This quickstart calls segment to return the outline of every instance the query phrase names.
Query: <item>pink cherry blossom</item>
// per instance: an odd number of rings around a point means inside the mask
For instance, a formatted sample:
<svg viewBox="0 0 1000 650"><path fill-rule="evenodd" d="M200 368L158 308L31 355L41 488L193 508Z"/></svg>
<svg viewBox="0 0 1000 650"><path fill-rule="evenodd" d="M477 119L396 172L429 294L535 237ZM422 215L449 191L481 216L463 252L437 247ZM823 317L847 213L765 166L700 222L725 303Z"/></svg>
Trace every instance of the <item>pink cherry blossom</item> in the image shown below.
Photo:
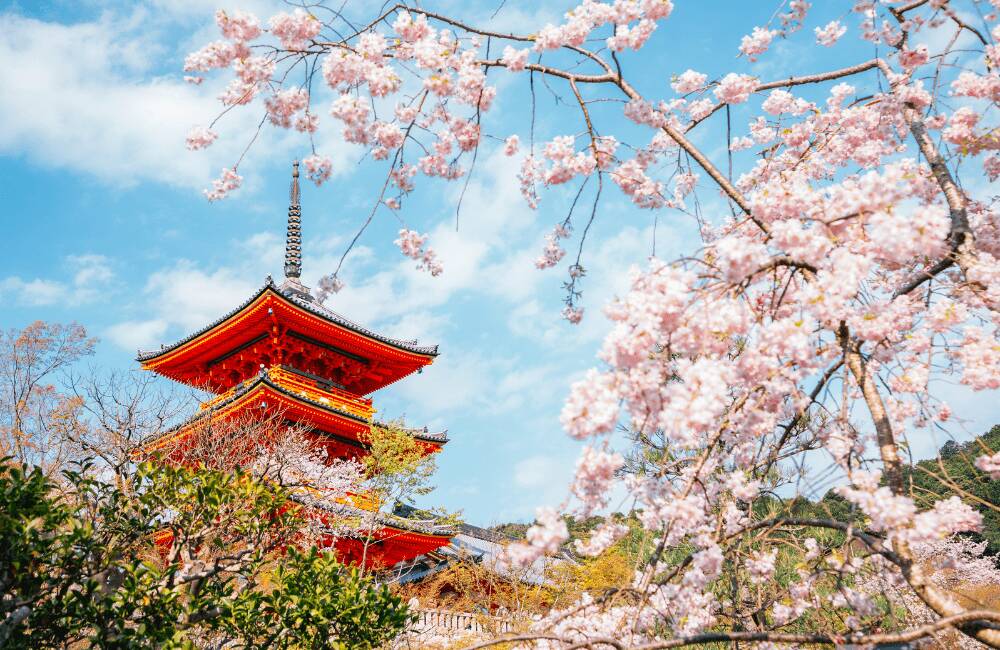
<svg viewBox="0 0 1000 650"><path fill-rule="evenodd" d="M730 151L741 151L749 148L754 145L754 140L751 138L743 136L734 138L730 144Z"/></svg>
<svg viewBox="0 0 1000 650"><path fill-rule="evenodd" d="M557 225L553 230L545 236L546 244L541 255L535 262L535 266L540 269L549 268L556 265L564 256L565 252L559 244L559 240L568 237L569 233L567 229L562 225Z"/></svg>
<svg viewBox="0 0 1000 650"><path fill-rule="evenodd" d="M382 147L389 149L395 149L402 145L404 138L404 132L396 125L384 122L376 122L373 126L373 135Z"/></svg>
<svg viewBox="0 0 1000 650"><path fill-rule="evenodd" d="M948 119L947 126L942 133L942 137L947 141L956 145L969 147L975 143L977 136L974 129L980 118L978 114L969 107L961 107L952 114Z"/></svg>
<svg viewBox="0 0 1000 650"><path fill-rule="evenodd" d="M557 552L569 536L565 522L554 508L538 508L536 512L536 524L528 528L526 535L527 545L519 544L511 544L507 554L514 550L514 563L523 566L531 563L541 554L551 554Z"/></svg>
<svg viewBox="0 0 1000 650"><path fill-rule="evenodd" d="M239 188L242 183L242 176L238 175L235 168L224 168L219 178L213 181L213 186L211 190L204 190L205 195L209 201L214 201L222 199L230 192Z"/></svg>
<svg viewBox="0 0 1000 650"><path fill-rule="evenodd" d="M991 153L983 159L983 169L991 183L1000 177L1000 154L996 153Z"/></svg>
<svg viewBox="0 0 1000 650"><path fill-rule="evenodd" d="M196 150L205 148L212 144L217 139L218 135L214 132L207 128L198 126L191 129L188 134L186 140L186 145L189 150Z"/></svg>
<svg viewBox="0 0 1000 650"><path fill-rule="evenodd" d="M305 50L310 41L318 36L322 28L322 23L315 17L301 9L296 9L291 13L280 13L273 15L269 21L270 30L281 42L283 48L296 51Z"/></svg>
<svg viewBox="0 0 1000 650"><path fill-rule="evenodd" d="M685 94L697 91L705 87L707 80L707 75L689 69L677 76L676 80L671 83L672 90L680 94Z"/></svg>
<svg viewBox="0 0 1000 650"><path fill-rule="evenodd" d="M584 556L595 557L601 554L623 537L628 534L630 529L627 525L613 522L609 520L604 522L595 529L587 541L575 540L574 545L577 552Z"/></svg>
<svg viewBox="0 0 1000 650"><path fill-rule="evenodd" d="M205 46L199 50L190 54L185 58L184 71L189 72L210 70L214 68L225 68L235 61L250 57L250 49L241 43L234 43L223 41L216 41Z"/></svg>
<svg viewBox="0 0 1000 650"><path fill-rule="evenodd" d="M990 475L990 478L994 480L1000 480L1000 452L990 455L983 455L976 458L975 465L978 469Z"/></svg>
<svg viewBox="0 0 1000 650"><path fill-rule="evenodd" d="M641 163L636 158L625 162L611 173L612 179L626 195L630 196L633 202L640 207L650 209L660 208L664 205L663 186L662 182L656 181L647 175Z"/></svg>
<svg viewBox="0 0 1000 650"><path fill-rule="evenodd" d="M748 75L741 75L734 73L729 73L720 81L714 92L717 98L724 103L733 104L738 104L746 102L756 85L756 80L752 77Z"/></svg>
<svg viewBox="0 0 1000 650"><path fill-rule="evenodd" d="M412 42L421 40L429 34L431 29L428 24L427 17L423 14L418 14L415 21L409 12L404 10L398 14L393 24L393 30L403 39L408 42Z"/></svg>
<svg viewBox="0 0 1000 650"><path fill-rule="evenodd" d="M687 106L687 110L692 120L700 120L710 115L714 108L714 102L708 97L703 97L703 98L690 102Z"/></svg>
<svg viewBox="0 0 1000 650"><path fill-rule="evenodd" d="M530 51L529 49L516 49L507 45L504 50L501 60L510 72L518 72L524 70Z"/></svg>
<svg viewBox="0 0 1000 650"><path fill-rule="evenodd" d="M343 289L344 284L340 279L335 276L325 276L320 279L318 286L319 292L319 299L324 302L328 296L334 293L337 293Z"/></svg>
<svg viewBox="0 0 1000 650"><path fill-rule="evenodd" d="M562 411L560 419L563 426L573 438L583 439L610 432L615 428L619 415L619 398L615 390L615 380L613 376L590 370L584 379L574 384L569 397Z"/></svg>
<svg viewBox="0 0 1000 650"><path fill-rule="evenodd" d="M308 110L297 117L295 121L295 127L297 131L305 133L315 133L319 127L319 119L317 115L308 112Z"/></svg>
<svg viewBox="0 0 1000 650"><path fill-rule="evenodd" d="M443 268L437 259L434 251L426 247L427 235L420 235L415 231L404 228L399 231L399 237L395 242L404 255L418 261L418 268L426 270L433 276L441 275Z"/></svg>
<svg viewBox="0 0 1000 650"><path fill-rule="evenodd" d="M739 50L743 55L747 56L750 61L756 61L757 57L767 51L776 33L768 29L754 26L752 34L743 37Z"/></svg>
<svg viewBox="0 0 1000 650"><path fill-rule="evenodd" d="M243 43L253 40L260 36L261 32L259 19L252 14L240 11L236 11L231 14L219 9L216 13L216 21L224 37L234 42Z"/></svg>
<svg viewBox="0 0 1000 650"><path fill-rule="evenodd" d="M951 84L953 94L966 97L997 100L1000 95L1000 76L996 72L980 75L970 71L963 71Z"/></svg>
<svg viewBox="0 0 1000 650"><path fill-rule="evenodd" d="M285 128L290 128L297 113L307 108L309 101L309 96L306 90L301 88L294 88L276 92L264 102L268 112L268 117L272 124Z"/></svg>
<svg viewBox="0 0 1000 650"><path fill-rule="evenodd" d="M504 154L507 156L512 156L516 154L518 150L519 146L519 138L516 134L510 136L505 140L504 145Z"/></svg>
<svg viewBox="0 0 1000 650"><path fill-rule="evenodd" d="M790 93L784 90L777 89L772 91L762 105L764 111L773 115L778 115L782 113L788 113L794 115L800 115L813 108L812 104L801 99L797 99Z"/></svg>
<svg viewBox="0 0 1000 650"><path fill-rule="evenodd" d="M758 493L760 488L760 482L755 480L748 481L746 475L741 471L734 471L729 477L725 483L735 498L741 501L748 502L752 500Z"/></svg>
<svg viewBox="0 0 1000 650"><path fill-rule="evenodd" d="M751 582L755 584L762 584L770 579L774 572L775 568L775 562L777 555L777 548L767 551L753 550L745 562L745 566L750 576Z"/></svg>
<svg viewBox="0 0 1000 650"><path fill-rule="evenodd" d="M929 59L929 52L928 47L924 44L919 44L912 47L904 47L899 54L899 60L904 69L911 70L925 64Z"/></svg>
<svg viewBox="0 0 1000 650"><path fill-rule="evenodd" d="M722 269L724 277L732 281L741 281L763 265L769 257L766 248L763 243L750 241L736 237L726 237L717 242L715 246L718 255L720 268Z"/></svg>
<svg viewBox="0 0 1000 650"><path fill-rule="evenodd" d="M244 84L255 84L261 82L268 81L274 73L276 66L276 62L272 59L259 56L250 56L252 57L241 58L234 62L233 67L237 75Z"/></svg>
<svg viewBox="0 0 1000 650"><path fill-rule="evenodd" d="M536 514L537 524L528 529L526 537L532 545L542 549L545 553L553 553L568 537L568 532L565 523L556 511L551 508L539 508Z"/></svg>
<svg viewBox="0 0 1000 650"><path fill-rule="evenodd" d="M318 186L330 178L332 171L332 163L331 158L314 154L304 158L302 162L305 168L307 176L311 180Z"/></svg>
<svg viewBox="0 0 1000 650"><path fill-rule="evenodd" d="M595 449L589 446L584 448L577 462L575 478L570 491L581 501L581 512L585 517L597 510L607 506L608 493L616 473L624 463L624 458L619 454Z"/></svg>
<svg viewBox="0 0 1000 650"><path fill-rule="evenodd" d="M1000 387L1000 347L995 334L986 332L983 328L971 326L964 329L964 335L954 355L962 365L961 383L968 385L975 390L994 390Z"/></svg>
<svg viewBox="0 0 1000 650"><path fill-rule="evenodd" d="M631 27L620 25L616 26L615 35L606 40L609 49L616 51L621 51L627 48L638 50L642 47L652 34L656 27L656 23L652 20L644 18L635 25Z"/></svg>
<svg viewBox="0 0 1000 650"><path fill-rule="evenodd" d="M838 21L834 19L821 28L815 28L816 42L821 45L829 47L835 44L846 32L847 28Z"/></svg>
<svg viewBox="0 0 1000 650"><path fill-rule="evenodd" d="M893 263L903 263L916 256L934 256L943 253L950 226L950 220L946 209L942 206L928 206L917 210L915 214L908 218L902 218L894 212L884 211L876 212L869 220L869 237L880 258Z"/></svg>

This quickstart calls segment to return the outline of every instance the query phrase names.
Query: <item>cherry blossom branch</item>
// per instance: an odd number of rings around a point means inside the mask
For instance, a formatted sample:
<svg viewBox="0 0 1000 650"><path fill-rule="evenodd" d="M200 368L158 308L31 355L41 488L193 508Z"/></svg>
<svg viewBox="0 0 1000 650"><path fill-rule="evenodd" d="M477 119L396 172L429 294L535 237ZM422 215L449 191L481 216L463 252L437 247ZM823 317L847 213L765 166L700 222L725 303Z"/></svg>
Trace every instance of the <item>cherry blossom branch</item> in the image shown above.
<svg viewBox="0 0 1000 650"><path fill-rule="evenodd" d="M860 353L859 344L850 338L846 324L842 324L839 335L844 352L844 363L856 380L875 426L880 453L888 485L897 495L904 492L904 480L901 460L898 454L898 448L886 408L881 396L873 380L866 362Z"/></svg>
<svg viewBox="0 0 1000 650"><path fill-rule="evenodd" d="M853 634L834 634L814 633L810 634L763 631L733 632L715 632L689 635L652 643L635 645L610 637L598 637L581 640L549 634L525 634L501 637L466 647L465 650L479 650L507 643L526 641L555 641L565 644L565 650L606 647L622 650L663 650L690 646L742 641L799 644L813 644L837 646L906 643L930 636L939 631L971 623L994 626L990 629L1000 629L1000 612L988 610L973 610L939 619L934 622L897 633Z"/></svg>
<svg viewBox="0 0 1000 650"><path fill-rule="evenodd" d="M846 325L842 325L840 334L841 342L844 347L845 363L856 379L875 427L882 462L888 484L895 494L902 494L904 490L902 466L891 425L884 403L855 342L849 340ZM909 545L904 540L897 540L895 547L902 561L899 565L904 578L918 596L939 615L947 617L960 616L965 613L961 606L930 583L920 566L915 562ZM979 629L963 625L958 628L964 633L994 648L1000 648L1000 630Z"/></svg>
<svg viewBox="0 0 1000 650"><path fill-rule="evenodd" d="M817 74L797 76L791 76L787 78L768 82L756 85L751 92L755 94L768 90L830 81L854 75L874 68L878 66L878 58L869 61L839 69ZM690 130L727 105L725 102L717 102L706 115L690 122L685 127L685 132Z"/></svg>
<svg viewBox="0 0 1000 650"><path fill-rule="evenodd" d="M975 35L978 40L985 46L990 44L980 31L964 22L945 2L940 8L947 17L958 26L959 30L966 30ZM901 24L905 23L905 14L927 3L928 0L921 0L902 7L886 7L891 15Z"/></svg>
<svg viewBox="0 0 1000 650"><path fill-rule="evenodd" d="M968 219L965 196L953 178L936 145L928 133L919 112L909 104L903 106L903 116L920 150L930 167L933 176L943 192L950 211L951 225L949 236L950 254L927 269L918 273L894 291L893 296L896 297L907 294L928 280L946 270L956 263L965 270L970 265L974 238ZM890 82L893 78L893 72L884 61L878 59L878 66Z"/></svg>

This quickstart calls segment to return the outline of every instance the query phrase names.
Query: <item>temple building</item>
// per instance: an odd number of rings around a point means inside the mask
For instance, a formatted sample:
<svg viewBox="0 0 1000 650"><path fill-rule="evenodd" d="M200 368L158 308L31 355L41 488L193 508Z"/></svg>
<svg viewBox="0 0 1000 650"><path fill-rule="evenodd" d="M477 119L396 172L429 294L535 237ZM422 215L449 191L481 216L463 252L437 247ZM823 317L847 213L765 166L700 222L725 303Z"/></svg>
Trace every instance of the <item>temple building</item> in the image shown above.
<svg viewBox="0 0 1000 650"><path fill-rule="evenodd" d="M269 275L262 287L238 307L185 338L157 350L139 353L138 360L144 369L214 394L189 421L143 443L143 453L162 453L170 462L185 462L185 450L203 422L278 414L282 420L300 428L326 449L328 458L357 458L367 453L370 432L379 428L370 394L429 366L438 354L437 346L421 346L415 341L395 339L369 330L324 307L301 281L301 222L298 162L294 163L291 188L283 282L277 285ZM334 543L342 561L389 567L448 545L453 534L429 521L420 522L390 515L377 515L377 528L358 535L339 535ZM430 453L439 452L448 440L446 433L406 430ZM363 497L344 501L337 514L375 512Z"/></svg>

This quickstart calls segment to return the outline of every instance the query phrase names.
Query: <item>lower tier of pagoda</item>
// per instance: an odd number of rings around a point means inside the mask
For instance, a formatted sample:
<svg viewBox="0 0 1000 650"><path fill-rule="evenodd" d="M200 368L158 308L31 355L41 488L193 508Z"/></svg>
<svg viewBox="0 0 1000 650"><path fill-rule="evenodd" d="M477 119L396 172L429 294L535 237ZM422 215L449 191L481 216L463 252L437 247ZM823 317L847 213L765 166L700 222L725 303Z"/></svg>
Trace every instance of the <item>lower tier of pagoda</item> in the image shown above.
<svg viewBox="0 0 1000 650"><path fill-rule="evenodd" d="M378 530L366 544L365 538L353 537L344 537L336 539L334 546L339 560L344 563L356 566L364 565L366 569L392 567L403 562L408 562L448 545L451 537L409 532L401 529L387 527Z"/></svg>
<svg viewBox="0 0 1000 650"><path fill-rule="evenodd" d="M304 499L300 501L311 516L322 522L330 522L332 528L337 528L336 521L354 521L357 525L348 532L324 537L320 545L334 548L339 559L346 564L363 565L367 568L385 568L394 566L402 562L408 562L448 545L454 534L453 530L424 521L417 521L371 511L356 507L357 499L333 506L329 504L315 505Z"/></svg>
<svg viewBox="0 0 1000 650"><path fill-rule="evenodd" d="M452 531L425 525L420 522L410 522L400 518L377 515L372 526L362 531L356 531L335 536L331 535L321 536L318 543L319 548L333 549L339 561L352 566L362 566L366 569L385 569L404 562L410 562L417 558L433 552L449 544L453 535ZM163 556L167 558L174 539L171 531L164 529L154 535L153 542ZM308 513L306 517L328 518L328 513L304 505ZM360 516L365 518L373 513L364 513ZM349 510L356 510L348 506L344 506Z"/></svg>
<svg viewBox="0 0 1000 650"><path fill-rule="evenodd" d="M141 450L144 455L161 454L174 462L185 463L189 450L199 441L199 434L207 429L237 428L248 423L280 420L291 426L299 427L325 449L329 458L359 458L367 453L369 432L374 428L385 426L373 419L374 411L370 401L335 388L317 386L293 371L276 366L261 370L257 376L202 404L199 413L183 424L144 442ZM448 439L444 432L436 433L415 429L406 429L422 445L426 453L439 452ZM239 464L240 445L257 442L234 439L228 452L234 455L233 464Z"/></svg>
<svg viewBox="0 0 1000 650"><path fill-rule="evenodd" d="M287 368L274 366L261 370L257 376L202 404L198 414L179 426L142 442L137 457L153 457L177 465L193 465L203 461L214 466L246 466L252 463L275 428L295 426L326 452L327 459L359 459L368 453L370 432L386 426L374 421L371 401L342 390L317 384L308 377ZM418 557L448 544L452 533L425 523L377 514L377 505L362 495L347 496L332 509L319 506L304 494L294 498L306 511L307 517L324 521L338 519L348 519L362 522L362 533L326 537L322 545L334 548L343 562L369 567L389 567ZM406 429L428 454L438 452L447 441L446 434ZM158 540L158 546L169 545L170 539Z"/></svg>

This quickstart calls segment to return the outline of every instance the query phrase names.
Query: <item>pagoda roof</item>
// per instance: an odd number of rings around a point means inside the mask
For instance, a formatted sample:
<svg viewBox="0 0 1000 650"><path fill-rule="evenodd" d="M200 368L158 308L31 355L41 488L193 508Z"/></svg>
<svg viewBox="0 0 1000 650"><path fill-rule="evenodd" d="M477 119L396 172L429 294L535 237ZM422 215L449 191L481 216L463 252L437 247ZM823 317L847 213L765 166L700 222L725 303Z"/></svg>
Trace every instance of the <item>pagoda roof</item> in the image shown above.
<svg viewBox="0 0 1000 650"><path fill-rule="evenodd" d="M375 517L374 522L380 526L427 535L451 538L457 531L450 527L436 524L431 520L417 520L386 514L372 512L347 503L335 503L321 502L311 498L305 494L294 493L290 498L300 504L339 516L345 516L370 517L373 513Z"/></svg>
<svg viewBox="0 0 1000 650"><path fill-rule="evenodd" d="M143 448L159 448L158 442L165 442L201 420L214 414L234 408L242 401L252 398L257 391L268 390L293 401L322 410L338 420L346 420L348 424L354 424L351 428L359 430L371 425L379 427L387 427L384 423L373 421L345 408L338 408L334 403L317 400L285 386L272 380L266 370L262 370L258 376L235 387L231 392L182 423L167 430L148 437L138 444ZM402 430L418 440L439 446L449 442L447 431L431 432L426 429L404 428Z"/></svg>
<svg viewBox="0 0 1000 650"><path fill-rule="evenodd" d="M212 323L170 345L161 346L158 350L145 351L139 350L137 357L138 361L145 362L166 354L210 331L253 304L256 300L269 291L273 292L305 310L338 325L357 333L402 350L418 354L432 356L438 356L438 346L419 346L416 339L408 340L391 338L364 327L327 308L314 299L306 299L289 290L281 290L269 274L260 289L244 302Z"/></svg>
<svg viewBox="0 0 1000 650"><path fill-rule="evenodd" d="M447 434L447 429L437 432L429 431L427 427L419 428L397 427L416 439L428 442L446 443L450 440ZM394 426L380 421L372 421L373 426L380 428L390 428Z"/></svg>
<svg viewBox="0 0 1000 650"><path fill-rule="evenodd" d="M197 385L196 377L200 377L198 368L206 367L229 355L223 354L256 342L250 334L257 334L260 339L268 330L268 320L274 313L273 305L283 305L286 313L297 312L305 318L313 317L308 322L320 333L310 337L298 337L323 346L329 339L337 343L336 351L367 363L374 361L382 362L383 375L366 377L357 388L358 392L365 394L394 382L431 363L438 354L438 345L420 346L417 341L389 337L367 328L325 307L299 285L277 285L269 275L263 286L245 301L215 321L174 343L155 350L138 352L137 360L146 368L185 383ZM229 341L217 340L219 331L229 332L241 326L246 329L240 334L228 334ZM365 352L361 355L355 354L359 349Z"/></svg>

